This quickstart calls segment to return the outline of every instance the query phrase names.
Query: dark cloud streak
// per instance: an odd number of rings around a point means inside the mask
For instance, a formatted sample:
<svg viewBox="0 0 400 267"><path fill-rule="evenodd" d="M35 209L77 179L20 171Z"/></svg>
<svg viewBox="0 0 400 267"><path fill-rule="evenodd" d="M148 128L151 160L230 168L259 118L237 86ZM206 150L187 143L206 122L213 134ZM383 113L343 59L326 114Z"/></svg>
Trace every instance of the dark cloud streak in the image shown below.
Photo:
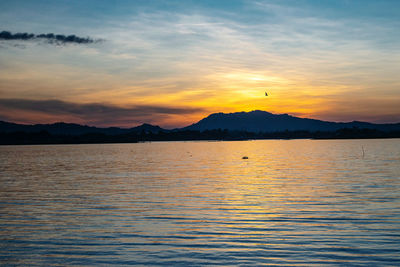
<svg viewBox="0 0 400 267"><path fill-rule="evenodd" d="M94 39L87 37L85 38L74 35L65 35L50 33L44 34L40 34L36 35L32 33L16 33L14 34L8 31L2 31L0 34L0 40L4 40L8 41L15 40L23 41L36 40L41 40L39 39L45 40L49 43L60 44L74 43L75 44L86 44L95 43L101 41L100 39Z"/></svg>
<svg viewBox="0 0 400 267"><path fill-rule="evenodd" d="M144 120L153 121L153 119L167 115L177 115L192 114L197 112L204 111L200 108L178 108L162 106L140 105L126 108L112 105L97 103L92 103L84 104L61 101L62 100L40 100L18 99L0 99L0 108L8 110L21 111L38 112L61 117L67 115L90 121L96 121L102 123L108 123L122 120L126 121L131 120L131 121Z"/></svg>

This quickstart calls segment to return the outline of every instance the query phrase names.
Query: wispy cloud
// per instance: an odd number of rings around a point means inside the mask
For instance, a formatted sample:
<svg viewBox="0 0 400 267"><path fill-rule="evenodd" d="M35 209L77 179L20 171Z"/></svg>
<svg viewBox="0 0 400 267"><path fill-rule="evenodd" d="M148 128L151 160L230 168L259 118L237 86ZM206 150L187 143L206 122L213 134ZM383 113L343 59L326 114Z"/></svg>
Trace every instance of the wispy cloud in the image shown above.
<svg viewBox="0 0 400 267"><path fill-rule="evenodd" d="M13 40L23 41L36 40L45 40L49 43L56 44L65 44L69 43L80 44L88 44L98 42L102 40L98 39L93 39L89 37L81 37L74 35L66 35L50 33L44 34L22 33L12 33L8 31L2 31L0 34L0 40L10 41Z"/></svg>
<svg viewBox="0 0 400 267"><path fill-rule="evenodd" d="M398 97L399 82L397 77L400 70L399 35L398 4L379 1L340 1L328 2L302 1L300 5L277 0L262 1L247 0L212 3L211 7L207 1L196 2L195 8L185 2L171 6L157 3L138 5L138 0L120 7L122 12L113 14L113 8L101 8L97 18L75 14L76 9L61 5L43 18L39 16L28 16L32 20L23 21L21 13L0 11L3 28L15 32L11 33L0 32L0 45L8 49L0 55L0 96L18 99L57 99L71 104L80 102L101 103L105 100L121 110L108 113L124 116L126 122L142 119L148 122L157 118L159 123L165 124L165 117L174 117L176 122L197 119L211 112L262 109L278 113L299 113L316 118L328 118L326 114L336 114L338 110L345 110L350 119L362 119L361 115L346 109L347 102L338 101L350 97L346 92L353 92L351 107L356 107L355 103L371 103L362 93L373 96L383 109L374 106L374 111L363 110L364 114L374 112L378 115L399 114L397 106L388 104L387 98ZM172 103L188 107L202 107L204 113L160 113L156 116L151 116L155 110L149 111L149 107L169 107ZM82 118L111 121L118 119L100 112L98 117L75 113L80 109L74 107L73 111L34 111L49 114L59 114ZM72 33L78 34L74 38L65 36L58 41L55 34L32 34L45 32ZM36 3L23 10L29 13L31 9L41 12ZM63 44L62 50L56 45L31 45L46 42ZM104 38L108 41L96 46L94 37ZM267 89L272 95L267 98L262 96ZM329 94L335 96L336 103L330 102ZM23 46L28 49L13 49L12 46ZM87 4L79 2L79 10ZM392 18L384 16L387 12L392 13ZM20 29L30 33L15 33ZM75 13L66 16L68 10ZM64 45L68 43L75 43L80 45ZM12 17L19 13L18 20ZM92 37L81 38L87 34ZM328 119L337 119L333 115ZM143 108L143 115L138 109ZM136 118L129 118L132 113Z"/></svg>

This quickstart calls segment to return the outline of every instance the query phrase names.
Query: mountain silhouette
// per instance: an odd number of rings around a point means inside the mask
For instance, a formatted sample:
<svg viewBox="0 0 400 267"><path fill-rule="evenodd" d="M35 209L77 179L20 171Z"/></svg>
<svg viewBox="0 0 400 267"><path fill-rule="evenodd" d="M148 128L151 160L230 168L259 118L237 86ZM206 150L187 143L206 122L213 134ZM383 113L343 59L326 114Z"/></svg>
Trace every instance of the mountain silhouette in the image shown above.
<svg viewBox="0 0 400 267"><path fill-rule="evenodd" d="M169 133L183 131L198 131L200 132L213 130L243 131L256 133L263 132L304 131L314 132L318 131L331 132L346 128L372 129L386 132L393 131L400 131L400 123L392 124L376 124L356 121L350 122L333 122L297 117L286 114L274 114L264 111L257 110L249 112L223 113L214 113L196 123L186 127L169 130L160 127L145 123L139 126L131 128L121 128L115 127L101 128L71 123L60 122L52 124L46 124L26 125L0 121L0 133L11 133L15 132L36 133L44 131L53 135L76 135L93 134L91 133L110 135L139 134L148 134Z"/></svg>
<svg viewBox="0 0 400 267"><path fill-rule="evenodd" d="M184 128L186 130L196 130L201 131L219 129L226 129L232 131L265 132L296 131L334 131L345 128L352 128L375 129L383 131L389 131L400 130L400 123L394 124L376 124L356 121L350 122L332 122L312 119L295 117L287 114L274 114L264 111L256 110L249 112L223 113L214 113L196 123Z"/></svg>
<svg viewBox="0 0 400 267"><path fill-rule="evenodd" d="M67 123L61 122L50 124L42 124L28 125L12 123L8 122L0 121L0 132L4 133L21 132L32 133L44 131L48 132L50 134L75 135L81 135L85 134L94 133L110 135L117 135L131 133L157 133L163 131L165 132L169 130L161 129L161 127L148 124L145 123L139 126L127 129L115 127L101 128L90 126L82 125L71 123Z"/></svg>

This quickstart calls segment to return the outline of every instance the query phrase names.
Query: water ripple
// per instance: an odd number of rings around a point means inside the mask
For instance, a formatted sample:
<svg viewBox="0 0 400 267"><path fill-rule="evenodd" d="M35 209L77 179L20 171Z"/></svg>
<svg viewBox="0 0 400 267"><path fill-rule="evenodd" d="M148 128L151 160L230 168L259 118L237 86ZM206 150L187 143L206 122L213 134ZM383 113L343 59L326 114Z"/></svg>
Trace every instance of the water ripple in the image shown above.
<svg viewBox="0 0 400 267"><path fill-rule="evenodd" d="M0 264L7 266L56 266L75 265L79 266L118 265L213 266L240 265L308 266L312 265L353 266L400 266L400 140L291 140L224 142L172 142L100 145L0 146ZM362 145L368 152L363 158L359 153ZM247 161L242 160L243 155L250 157Z"/></svg>

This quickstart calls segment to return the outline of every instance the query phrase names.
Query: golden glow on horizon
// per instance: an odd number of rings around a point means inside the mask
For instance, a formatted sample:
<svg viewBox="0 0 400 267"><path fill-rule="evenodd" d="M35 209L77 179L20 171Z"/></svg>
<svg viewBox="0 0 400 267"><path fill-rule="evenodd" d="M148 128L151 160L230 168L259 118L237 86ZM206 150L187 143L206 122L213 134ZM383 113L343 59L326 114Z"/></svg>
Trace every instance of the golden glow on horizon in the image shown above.
<svg viewBox="0 0 400 267"><path fill-rule="evenodd" d="M78 105L101 104L124 109L144 107L179 109L175 111L152 113L150 108L146 114L133 114L131 122L128 115L122 119L112 117L102 122L99 116L62 111L58 113L39 110L19 109L0 107L0 119L28 123L41 123L61 121L81 123L103 126L122 126L129 127L144 123L151 123L166 127L182 127L196 122L214 112L233 112L261 110L279 114L286 113L297 116L336 121L364 120L369 121L392 122L399 121L399 81L396 75L399 71L398 54L377 50L366 43L351 42L352 38L346 40L349 46L326 47L332 36L296 35L297 31L291 32L293 25L281 25L282 29L294 34L292 39L284 32L278 32L270 28L268 37L247 30L254 30L251 26L224 22L218 23L206 16L178 15L177 20L164 21L159 17L148 14L143 17L139 16L128 23L121 23L118 29L109 30L109 41L95 46L53 46L27 44L26 48L7 47L1 55L0 90L0 99L58 100ZM314 22L307 27L314 30ZM340 26L336 32L341 32Z"/></svg>
<svg viewBox="0 0 400 267"><path fill-rule="evenodd" d="M89 37L100 42L62 44L17 38L0 40L0 120L28 123L64 121L103 126L133 126L143 123L151 123L166 127L181 127L195 122L214 112L234 112L260 110L278 114L285 113L297 116L336 121L363 120L373 122L398 122L400 118L400 83L399 79L400 65L398 16L391 11L398 10L398 3L377 1L366 5L360 1L342 1L317 5L310 1L300 4L288 3L284 1L239 1L211 4L207 1L169 4L156 1L126 1L116 8L112 1L101 1L102 8L95 8L92 2L39 1L36 5L27 1L11 5L3 1L6 8L0 8L0 19L4 31L18 31L36 34L51 32L58 34L72 34ZM44 108L40 105L49 100L63 104L58 106L50 104ZM10 99L20 101L16 108ZM43 7L51 11L42 16ZM92 16L83 16L89 11Z"/></svg>
<svg viewBox="0 0 400 267"><path fill-rule="evenodd" d="M41 95L31 95L31 99L40 99L45 95L49 95L48 99L60 98L75 103L104 103L122 107L139 106L143 105L182 108L198 108L199 111L186 114L166 114L153 121L140 121L158 124L164 127L181 127L194 123L208 115L215 112L233 112L261 110L279 114L286 113L297 116L321 119L334 119L328 114L335 109L339 119L346 121L346 115L344 111L362 116L362 112L351 110L357 92L361 92L366 89L361 85L351 87L344 84L325 83L321 85L310 77L284 76L271 72L252 72L244 70L237 70L229 72L209 73L200 79L196 77L192 83L189 76L181 78L182 85L172 77L142 81L135 84L128 80L119 80L110 75L101 76L93 75L87 76L84 71L81 79L69 82L68 78L78 76L71 70L69 75L63 68L53 69L45 68L46 71L38 69L25 72L16 72L10 71L0 74L0 79L4 85L8 81L13 81L15 90L9 93L7 97L16 98L31 84L42 88ZM56 115L37 112L23 112L15 111L14 118L16 122L23 122L28 119L35 123L44 123L61 121L85 123L85 119L70 115ZM359 106L358 110L365 112L370 105L385 113L385 105L373 103L377 98L388 107L395 107L396 98L374 96L373 98L365 93L358 96L368 104ZM130 121L114 123L110 122L103 125L129 127L133 126ZM343 106L343 101L347 101L348 108ZM265 91L270 95L265 97ZM21 86L16 87L15 82Z"/></svg>

